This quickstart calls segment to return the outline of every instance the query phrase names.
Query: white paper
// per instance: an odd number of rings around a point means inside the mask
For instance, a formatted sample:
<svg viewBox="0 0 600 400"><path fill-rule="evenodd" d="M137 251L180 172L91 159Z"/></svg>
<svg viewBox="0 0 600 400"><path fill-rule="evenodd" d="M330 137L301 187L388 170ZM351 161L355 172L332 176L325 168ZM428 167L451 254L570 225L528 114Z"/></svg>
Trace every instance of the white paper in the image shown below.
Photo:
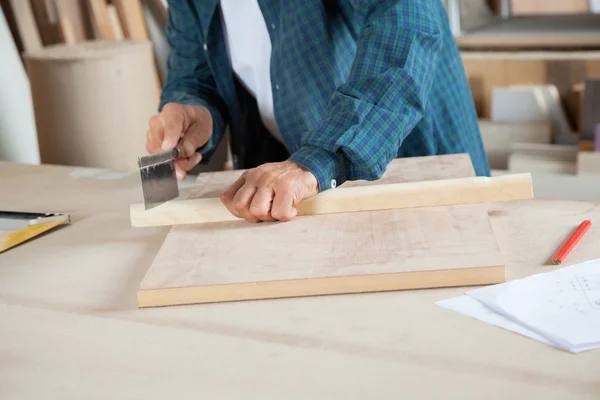
<svg viewBox="0 0 600 400"><path fill-rule="evenodd" d="M464 296L435 303L443 307L557 347L573 352L578 352L600 347L600 260L594 260L583 263L558 269L526 278L470 291Z"/></svg>
<svg viewBox="0 0 600 400"><path fill-rule="evenodd" d="M465 316L473 318L481 321L507 330L538 341L547 344L569 351L573 353L577 353L595 348L599 346L587 346L567 347L554 343L548 339L525 327L514 322L484 305L476 299L466 295L439 301L435 303L437 305Z"/></svg>

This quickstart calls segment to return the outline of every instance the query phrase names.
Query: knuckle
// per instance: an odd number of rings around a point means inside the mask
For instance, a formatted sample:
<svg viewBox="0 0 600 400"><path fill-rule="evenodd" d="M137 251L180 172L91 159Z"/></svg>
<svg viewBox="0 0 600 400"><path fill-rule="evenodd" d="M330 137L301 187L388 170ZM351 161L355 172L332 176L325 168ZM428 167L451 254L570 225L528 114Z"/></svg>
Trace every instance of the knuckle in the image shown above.
<svg viewBox="0 0 600 400"><path fill-rule="evenodd" d="M251 214L258 218L263 219L270 217L270 215L269 210L265 207L261 205L256 205L252 204L249 209L250 213Z"/></svg>

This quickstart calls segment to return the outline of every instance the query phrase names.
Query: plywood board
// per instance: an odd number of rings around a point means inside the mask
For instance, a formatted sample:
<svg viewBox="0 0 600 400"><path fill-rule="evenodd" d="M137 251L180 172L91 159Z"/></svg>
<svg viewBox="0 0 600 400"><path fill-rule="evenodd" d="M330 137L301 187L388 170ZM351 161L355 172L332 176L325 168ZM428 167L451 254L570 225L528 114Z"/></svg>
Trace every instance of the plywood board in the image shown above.
<svg viewBox="0 0 600 400"><path fill-rule="evenodd" d="M513 143L509 160L508 170L513 174L538 172L545 173L570 174L574 174L576 170L577 146L527 143Z"/></svg>
<svg viewBox="0 0 600 400"><path fill-rule="evenodd" d="M479 120L479 126L483 142L491 169L508 169L508 158L511 151L511 143L543 143L547 144L551 143L552 137L552 124L548 121L516 122L501 122L486 120Z"/></svg>
<svg viewBox="0 0 600 400"><path fill-rule="evenodd" d="M283 223L249 224L245 220L198 225L186 225L173 227L139 287L138 302L140 307L286 297L485 284L505 281L505 267L484 205L467 205L310 216ZM365 184L370 185L440 179L471 177L475 175L469 157L464 154L393 160L380 182L348 182L349 186ZM201 174L191 198L214 197L235 180L240 171Z"/></svg>
<svg viewBox="0 0 600 400"><path fill-rule="evenodd" d="M579 152L577 158L577 175L600 175L600 152L595 152Z"/></svg>

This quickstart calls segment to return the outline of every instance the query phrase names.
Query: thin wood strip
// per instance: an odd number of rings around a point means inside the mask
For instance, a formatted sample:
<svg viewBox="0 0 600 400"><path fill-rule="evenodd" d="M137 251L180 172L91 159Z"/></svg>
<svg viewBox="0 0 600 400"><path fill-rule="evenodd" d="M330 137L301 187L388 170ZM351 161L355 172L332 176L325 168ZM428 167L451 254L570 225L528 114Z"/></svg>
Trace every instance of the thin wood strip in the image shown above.
<svg viewBox="0 0 600 400"><path fill-rule="evenodd" d="M115 4L111 4L107 6L110 20L112 27L113 32L117 41L123 40L125 38L121 21L117 10Z"/></svg>
<svg viewBox="0 0 600 400"><path fill-rule="evenodd" d="M70 45L77 43L77 39L71 21L68 17L61 16L59 20L58 25L60 31L61 37L63 42Z"/></svg>
<svg viewBox="0 0 600 400"><path fill-rule="evenodd" d="M280 281L254 282L219 285L174 288L137 290L138 307L150 307L247 300L252 300L307 296L389 291L494 284L506 282L505 266L495 266L493 267L469 268L449 270L419 271L385 274L334 277Z"/></svg>
<svg viewBox="0 0 600 400"><path fill-rule="evenodd" d="M32 7L35 15L42 39L43 44L46 46L63 42L59 24L59 19L57 6L54 0L31 0Z"/></svg>
<svg viewBox="0 0 600 400"><path fill-rule="evenodd" d="M88 0L55 0L56 2L60 19L67 18L69 27L66 29L72 31L67 34L70 40L71 34L75 42L81 42L93 38L93 31L87 9L89 8L88 4Z"/></svg>
<svg viewBox="0 0 600 400"><path fill-rule="evenodd" d="M140 40L148 40L149 38L147 30L140 0L113 0L113 3L117 10L123 29L124 37L129 39Z"/></svg>
<svg viewBox="0 0 600 400"><path fill-rule="evenodd" d="M492 177L478 177L407 183L339 188L323 192L313 197L304 200L296 206L299 215L312 215L422 207L466 204L529 199L533 198L533 192L531 174L525 173ZM135 227L142 227L231 221L240 219L228 211L219 198L208 198L168 202L146 211L143 204L135 204L130 207L131 224Z"/></svg>
<svg viewBox="0 0 600 400"><path fill-rule="evenodd" d="M89 8L90 16L95 38L102 40L115 40L115 36L113 31L108 12L107 4L105 0L90 0Z"/></svg>
<svg viewBox="0 0 600 400"><path fill-rule="evenodd" d="M9 0L17 28L23 48L24 52L33 52L38 50L43 47L41 36L36 23L34 13L30 2L21 0Z"/></svg>

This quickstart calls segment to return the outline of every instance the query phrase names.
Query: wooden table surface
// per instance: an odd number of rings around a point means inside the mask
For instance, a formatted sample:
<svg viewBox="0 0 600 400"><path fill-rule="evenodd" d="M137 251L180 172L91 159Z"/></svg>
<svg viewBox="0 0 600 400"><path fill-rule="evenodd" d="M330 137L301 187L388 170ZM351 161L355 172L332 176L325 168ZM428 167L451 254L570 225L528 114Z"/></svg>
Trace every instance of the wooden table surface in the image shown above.
<svg viewBox="0 0 600 400"><path fill-rule="evenodd" d="M168 232L168 228L130 228L129 204L142 201L138 175L72 167L20 165L0 162L0 209L70 213L73 224L0 254L0 399L148 399L183 398L336 399L600 399L600 349L575 355L443 309L433 302L463 293L467 288L459 288L301 298L141 309L136 307L136 288ZM600 221L600 207L594 203L536 199L532 201L489 205L489 213L508 267L509 280L553 269L543 264L576 225L586 218ZM592 229L568 259L569 264L600 257L600 229Z"/></svg>

